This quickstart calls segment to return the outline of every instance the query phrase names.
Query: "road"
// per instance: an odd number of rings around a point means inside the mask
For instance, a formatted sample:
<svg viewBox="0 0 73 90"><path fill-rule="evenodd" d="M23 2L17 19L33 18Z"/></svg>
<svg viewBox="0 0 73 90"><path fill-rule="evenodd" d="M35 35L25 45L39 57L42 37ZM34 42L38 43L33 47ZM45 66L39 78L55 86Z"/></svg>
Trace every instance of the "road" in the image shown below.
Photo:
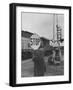
<svg viewBox="0 0 73 90"><path fill-rule="evenodd" d="M62 63L59 65L50 64L46 61L48 61L48 57L46 57L44 58L46 65L46 69L45 76L53 76L60 75L64 75L64 65L62 60ZM32 60L33 59L30 59L26 61L22 61L21 64L21 77L33 77L34 75L34 64Z"/></svg>

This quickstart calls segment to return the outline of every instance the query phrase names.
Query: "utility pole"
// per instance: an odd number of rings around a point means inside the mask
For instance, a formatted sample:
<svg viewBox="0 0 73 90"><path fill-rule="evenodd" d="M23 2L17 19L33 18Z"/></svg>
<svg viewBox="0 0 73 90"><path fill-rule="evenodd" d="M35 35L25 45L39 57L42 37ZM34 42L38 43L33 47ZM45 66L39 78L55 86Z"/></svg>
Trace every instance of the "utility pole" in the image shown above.
<svg viewBox="0 0 73 90"><path fill-rule="evenodd" d="M61 53L60 44L61 34L61 30L62 30L60 26L58 26L58 14L57 17L57 26L56 24L57 32L57 40L59 52L60 61L62 60L61 56L62 57Z"/></svg>
<svg viewBox="0 0 73 90"><path fill-rule="evenodd" d="M55 39L55 14L53 14L53 42Z"/></svg>
<svg viewBox="0 0 73 90"><path fill-rule="evenodd" d="M55 14L53 14L53 63L55 60L55 55L56 53L54 49L55 39Z"/></svg>

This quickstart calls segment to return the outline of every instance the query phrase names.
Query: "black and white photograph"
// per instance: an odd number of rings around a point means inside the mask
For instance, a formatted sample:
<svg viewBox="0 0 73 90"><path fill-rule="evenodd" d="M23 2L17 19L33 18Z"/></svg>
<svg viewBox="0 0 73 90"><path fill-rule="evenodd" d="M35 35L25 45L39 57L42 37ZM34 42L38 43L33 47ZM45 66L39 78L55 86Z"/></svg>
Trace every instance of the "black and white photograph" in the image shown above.
<svg viewBox="0 0 73 90"><path fill-rule="evenodd" d="M10 86L24 86L39 85L58 84L71 83L71 43L71 7L65 6L44 5L28 4L22 4L12 3L14 4L10 4Z"/></svg>
<svg viewBox="0 0 73 90"><path fill-rule="evenodd" d="M21 68L21 76L22 78L26 77L43 76L53 76L64 75L64 15L62 14L58 14L54 13L54 14L49 13L43 14L45 13L28 13L22 12L21 19L22 17L21 22L21 27L22 25L21 32L21 40L22 40L21 42L22 46L21 44L22 49L21 47L22 52L21 57L22 55Z"/></svg>

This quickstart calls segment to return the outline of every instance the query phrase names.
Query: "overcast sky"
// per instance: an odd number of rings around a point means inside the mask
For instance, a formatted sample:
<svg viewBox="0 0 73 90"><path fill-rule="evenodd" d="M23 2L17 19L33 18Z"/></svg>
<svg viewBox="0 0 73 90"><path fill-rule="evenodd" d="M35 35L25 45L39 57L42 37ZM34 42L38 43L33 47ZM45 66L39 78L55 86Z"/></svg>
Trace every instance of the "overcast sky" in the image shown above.
<svg viewBox="0 0 73 90"><path fill-rule="evenodd" d="M42 36L46 38L51 39L53 38L53 22L54 24L54 28L55 34L54 32L56 38L56 31L57 17L58 19L58 24L61 26L62 30L62 37L64 37L64 32L63 34L64 30L64 15L55 15L54 17L54 14L48 14L50 13L46 14L34 13L22 13L22 30L27 31L34 33L36 33L40 36ZM55 23L54 21L55 19Z"/></svg>

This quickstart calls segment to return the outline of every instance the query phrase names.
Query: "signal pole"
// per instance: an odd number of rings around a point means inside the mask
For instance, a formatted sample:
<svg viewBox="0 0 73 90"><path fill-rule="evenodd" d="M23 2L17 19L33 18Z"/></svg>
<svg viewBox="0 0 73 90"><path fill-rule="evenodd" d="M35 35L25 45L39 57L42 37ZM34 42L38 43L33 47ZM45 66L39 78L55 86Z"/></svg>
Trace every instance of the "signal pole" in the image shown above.
<svg viewBox="0 0 73 90"><path fill-rule="evenodd" d="M53 14L53 42L55 39L55 14Z"/></svg>
<svg viewBox="0 0 73 90"><path fill-rule="evenodd" d="M60 61L62 60L61 56L62 58L60 46L61 34L61 30L62 30L60 26L58 26L58 14L57 17L57 26L56 24L57 32L57 40L59 52Z"/></svg>
<svg viewBox="0 0 73 90"><path fill-rule="evenodd" d="M53 63L55 60L55 56L56 52L55 52L54 48L55 36L55 14L53 14Z"/></svg>

